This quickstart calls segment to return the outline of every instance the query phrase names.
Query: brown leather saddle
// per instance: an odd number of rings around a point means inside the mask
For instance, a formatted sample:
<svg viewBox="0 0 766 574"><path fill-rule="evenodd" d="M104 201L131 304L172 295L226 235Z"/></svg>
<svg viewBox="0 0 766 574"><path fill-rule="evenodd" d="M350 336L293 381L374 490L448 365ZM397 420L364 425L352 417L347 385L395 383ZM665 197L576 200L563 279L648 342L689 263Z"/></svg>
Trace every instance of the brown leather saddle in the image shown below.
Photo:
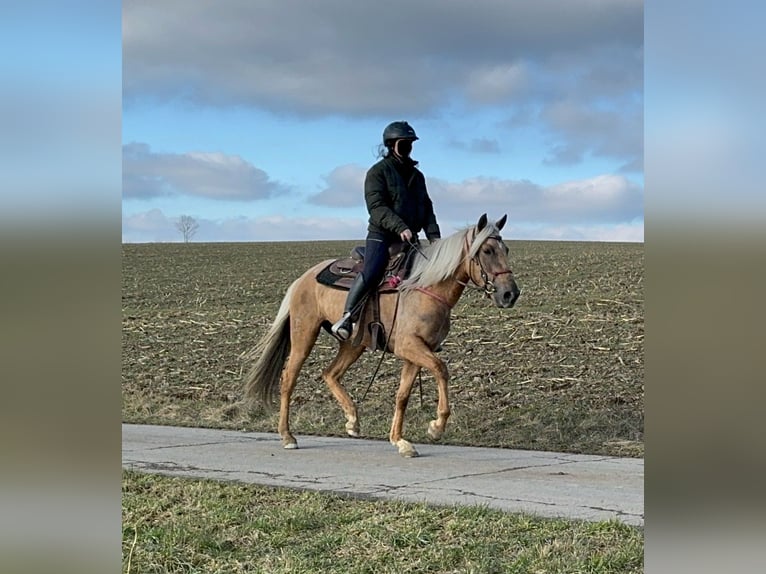
<svg viewBox="0 0 766 574"><path fill-rule="evenodd" d="M366 331L370 331L370 342L369 347L373 350L382 350L386 348L387 340L384 326L381 321L380 312L379 293L397 292L399 283L409 275L415 250L407 244L401 243L394 243L389 249L389 260L383 277L376 290L370 292L363 303L355 324L353 339L354 345L361 344ZM335 260L318 273L316 278L318 282L331 287L348 291L356 276L364 269L364 246L357 246L352 249L349 257ZM324 326L327 331L331 333L329 322Z"/></svg>
<svg viewBox="0 0 766 574"><path fill-rule="evenodd" d="M353 282L354 278L361 272L364 266L365 246L356 246L352 249L349 257L338 259L332 262L317 275L317 281L325 285L344 290L348 290ZM389 260L382 279L378 286L378 292L391 292L396 291L399 283L406 277L410 270L411 254L411 247L404 243L393 243L389 249Z"/></svg>

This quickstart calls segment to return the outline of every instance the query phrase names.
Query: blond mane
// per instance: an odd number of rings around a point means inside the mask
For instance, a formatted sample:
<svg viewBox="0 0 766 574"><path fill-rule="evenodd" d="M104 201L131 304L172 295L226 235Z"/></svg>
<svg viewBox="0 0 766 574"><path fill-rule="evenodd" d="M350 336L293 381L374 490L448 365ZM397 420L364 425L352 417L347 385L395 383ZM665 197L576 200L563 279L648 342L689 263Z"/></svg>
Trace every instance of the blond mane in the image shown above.
<svg viewBox="0 0 766 574"><path fill-rule="evenodd" d="M418 253L409 277L401 283L400 290L406 291L421 287L427 287L438 283L454 275L466 257L471 258L476 255L481 245L492 235L498 235L499 231L495 225L488 223L480 232L476 232L467 254L463 253L467 237L475 231L475 226L463 228L454 234L422 249L422 254Z"/></svg>

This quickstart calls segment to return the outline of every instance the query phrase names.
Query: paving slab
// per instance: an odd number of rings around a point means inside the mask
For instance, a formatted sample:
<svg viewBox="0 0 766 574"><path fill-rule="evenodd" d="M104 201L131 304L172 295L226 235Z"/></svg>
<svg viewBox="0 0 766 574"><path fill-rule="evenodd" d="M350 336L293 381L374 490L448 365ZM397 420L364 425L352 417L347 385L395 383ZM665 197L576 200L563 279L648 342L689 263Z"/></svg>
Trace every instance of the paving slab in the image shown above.
<svg viewBox="0 0 766 574"><path fill-rule="evenodd" d="M504 511L529 513L541 516L597 521L615 519L636 526L644 525L643 504L644 459L491 448L471 447L419 443L415 445L421 456L409 459L402 458L388 441L298 435L300 449L283 450L278 434L182 427L122 424L122 464L125 469L169 475L220 480L330 492L348 495L429 503L440 505L484 505Z"/></svg>

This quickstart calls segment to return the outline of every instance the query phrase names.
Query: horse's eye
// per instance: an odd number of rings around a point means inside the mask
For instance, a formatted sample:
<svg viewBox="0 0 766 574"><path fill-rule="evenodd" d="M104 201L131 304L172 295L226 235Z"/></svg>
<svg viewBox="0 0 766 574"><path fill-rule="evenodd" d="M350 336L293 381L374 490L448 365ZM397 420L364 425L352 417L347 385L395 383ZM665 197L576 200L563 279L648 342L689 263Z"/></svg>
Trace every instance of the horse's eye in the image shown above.
<svg viewBox="0 0 766 574"><path fill-rule="evenodd" d="M488 247L483 249L483 253L486 255L491 255L493 251L492 248Z"/></svg>

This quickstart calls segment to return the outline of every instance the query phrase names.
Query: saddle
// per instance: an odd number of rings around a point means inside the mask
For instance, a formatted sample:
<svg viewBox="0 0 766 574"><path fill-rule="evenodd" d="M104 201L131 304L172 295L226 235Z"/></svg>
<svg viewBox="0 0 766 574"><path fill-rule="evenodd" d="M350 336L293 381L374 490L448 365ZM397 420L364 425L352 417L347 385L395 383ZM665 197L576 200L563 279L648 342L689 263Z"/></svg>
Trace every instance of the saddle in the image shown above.
<svg viewBox="0 0 766 574"><path fill-rule="evenodd" d="M353 336L354 345L360 344L364 337L365 330L369 330L371 337L371 342L369 346L372 350L385 350L387 341L385 328L380 319L380 310L379 297L380 293L389 293L397 291L399 283L409 275L414 251L407 243L393 243L389 248L389 259L383 277L376 289L372 289L364 301L358 314ZM316 280L320 283L338 289L348 291L356 276L363 270L365 246L356 246L352 249L349 257L335 260L318 273ZM325 325L325 329L332 334L329 325Z"/></svg>
<svg viewBox="0 0 766 574"><path fill-rule="evenodd" d="M352 249L349 257L338 259L332 262L317 275L317 281L328 286L348 291L355 278L362 270L364 266L364 259L365 247L360 245ZM406 277L410 270L411 254L411 247L404 243L394 243L389 248L389 259L382 279L377 288L377 292L392 292L396 291L399 283Z"/></svg>

